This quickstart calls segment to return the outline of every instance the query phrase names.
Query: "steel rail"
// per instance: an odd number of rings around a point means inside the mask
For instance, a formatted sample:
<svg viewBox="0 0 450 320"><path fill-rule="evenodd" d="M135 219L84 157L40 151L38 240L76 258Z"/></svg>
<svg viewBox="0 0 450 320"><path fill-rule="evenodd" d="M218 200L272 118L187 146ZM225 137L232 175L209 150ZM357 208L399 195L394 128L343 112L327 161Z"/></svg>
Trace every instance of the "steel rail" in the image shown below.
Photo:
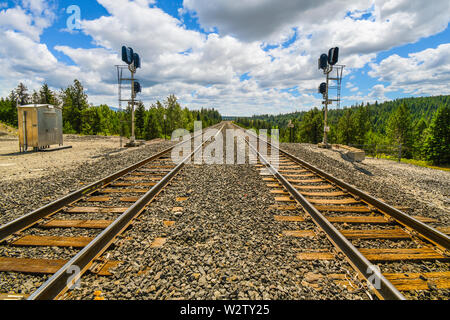
<svg viewBox="0 0 450 320"><path fill-rule="evenodd" d="M281 174L267 160L252 144L247 141L247 143L258 156L261 161L269 170L283 185L290 193L295 200L309 213L313 220L326 234L330 240L340 251L346 255L349 261L367 281L373 288L372 280L380 287L374 287L380 298L387 300L407 300L391 282L386 279L382 274L378 272L376 266L363 256L356 247L339 232L327 218L323 215Z"/></svg>
<svg viewBox="0 0 450 320"><path fill-rule="evenodd" d="M278 148L279 151L293 160L313 171L327 180L337 185L363 200L365 202L375 207L384 213L395 219L400 223L405 226L416 231L428 240L437 245L442 247L446 250L450 250L450 237L447 235L405 213L374 197L369 195L361 190L325 172L302 160L301 160L285 151Z"/></svg>
<svg viewBox="0 0 450 320"><path fill-rule="evenodd" d="M0 227L0 243L12 235L32 226L42 219L56 213L68 205L80 199L84 196L93 193L97 190L107 185L121 177L154 160L162 156L177 147L186 143L190 142L203 133L194 136L188 141L183 141L156 154L152 156L115 173L105 178L101 179L86 186L42 207L35 210ZM208 128L203 129L207 130Z"/></svg>
<svg viewBox="0 0 450 320"><path fill-rule="evenodd" d="M382 212L390 216L406 227L414 230L428 240L444 250L450 251L450 237L447 235L403 212L376 198L353 186L321 170L307 162L302 160L297 157L262 139L268 145L279 150L280 152L288 157L295 162L306 167L320 176L346 190L350 193L358 197L370 205L378 209ZM236 126L243 129L235 124L234 124Z"/></svg>
<svg viewBox="0 0 450 320"><path fill-rule="evenodd" d="M205 141L195 149L192 153L187 156L161 180L143 196L121 215L106 229L93 240L60 269L29 297L28 300L47 300L56 299L67 291L89 268L94 260L101 256L113 242L117 236L127 229L132 222L161 191L184 166L188 160L198 152L208 141ZM222 132L225 125L223 125L212 139ZM73 270L80 270L74 278L73 274Z"/></svg>
<svg viewBox="0 0 450 320"><path fill-rule="evenodd" d="M374 288L376 293L381 299L388 300L407 300L391 282L386 279L378 270L376 266L360 253L358 249L335 228L333 224L329 222L327 218L323 215L276 169L270 163L251 143L247 141L248 146L254 151L260 160L269 170L279 180L292 196L304 209L312 218L315 224L324 231L327 237L347 258L350 264L366 279L368 284ZM273 147L273 145L264 140L259 139ZM377 288L370 282L375 280ZM242 128L234 124L237 128Z"/></svg>

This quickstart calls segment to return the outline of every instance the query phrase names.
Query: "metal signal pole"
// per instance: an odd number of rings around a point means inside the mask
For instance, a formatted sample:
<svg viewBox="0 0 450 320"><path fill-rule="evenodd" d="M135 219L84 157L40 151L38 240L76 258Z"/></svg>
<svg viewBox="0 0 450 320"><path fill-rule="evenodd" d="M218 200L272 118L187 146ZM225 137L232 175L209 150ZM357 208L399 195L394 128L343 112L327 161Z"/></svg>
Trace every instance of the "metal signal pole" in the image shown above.
<svg viewBox="0 0 450 320"><path fill-rule="evenodd" d="M131 73L131 98L132 118L131 134L130 141L130 145L134 145L135 143L135 97L136 95L134 85L134 75L136 71L134 64L133 64L129 66L129 69Z"/></svg>
<svg viewBox="0 0 450 320"><path fill-rule="evenodd" d="M326 74L326 81L327 87L326 91L324 104L325 104L324 124L324 132L323 143L325 147L328 147L328 137L327 137L329 129L328 124L328 104L330 103L329 100L329 74L332 70L332 66L331 68Z"/></svg>
<svg viewBox="0 0 450 320"><path fill-rule="evenodd" d="M328 132L330 131L330 127L328 125L328 105L332 104L335 100L340 107L341 93L341 87L344 65L337 65L339 54L339 47L329 49L329 54L322 54L319 59L319 69L323 70L323 71L326 76L326 82L321 84L319 87L319 91L323 96L324 101L322 102L324 105L324 130L323 143L318 145L319 147L330 148L328 144ZM331 87L337 90L337 99L329 99L330 81L336 81L336 86ZM330 79L330 74L334 70L338 71L337 72L336 78L332 77Z"/></svg>
<svg viewBox="0 0 450 320"><path fill-rule="evenodd" d="M132 115L131 124L131 135L130 140L126 147L132 147L136 146L135 139L135 99L137 93L141 92L141 86L139 82L134 77L136 72L138 68L141 68L141 60L139 55L133 51L133 49L129 47L123 46L122 49L122 61L126 63L131 74L131 78L127 79L119 78L119 104L121 100L121 81L126 80L131 82L131 100L126 100L129 106L131 103L131 111ZM118 66L119 69L123 66Z"/></svg>

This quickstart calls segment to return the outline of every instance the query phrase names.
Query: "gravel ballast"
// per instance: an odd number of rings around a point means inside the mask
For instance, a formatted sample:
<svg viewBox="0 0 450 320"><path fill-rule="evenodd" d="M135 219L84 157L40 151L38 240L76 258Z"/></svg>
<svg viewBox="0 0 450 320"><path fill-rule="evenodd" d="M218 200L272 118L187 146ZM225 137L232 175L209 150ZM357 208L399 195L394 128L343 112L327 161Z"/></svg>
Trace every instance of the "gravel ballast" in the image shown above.
<svg viewBox="0 0 450 320"><path fill-rule="evenodd" d="M307 162L332 175L345 181L374 196L382 199L391 205L409 208L408 214L434 218L438 220L445 225L450 225L450 172L421 167L387 160L367 158L362 163L350 162L344 159L341 153L335 150L321 149L314 145L304 144L282 144L281 148Z"/></svg>
<svg viewBox="0 0 450 320"><path fill-rule="evenodd" d="M93 299L95 291L99 290L106 299L191 299L202 300L217 299L266 300L367 299L371 297L364 289L356 289L361 284L355 280L354 287L344 288L333 281L330 275L347 274L350 279L356 274L342 257L331 261L301 261L296 258L297 253L326 250L331 251L333 247L326 237L320 235L315 238L299 238L283 236L283 231L317 229L310 220L300 223L276 222L273 215L302 215L302 212L286 212L270 208L275 204L274 197L254 165L197 165L191 164L186 166L170 184L106 253L107 260L122 261L109 278L88 274L82 277L81 288L66 293L66 299ZM1 181L0 186L2 207L0 224L9 221L43 205L43 198L47 203L79 188L81 183L87 184L134 163L168 147L170 143L157 143L119 154L103 153L95 157L95 161L54 172L38 179L32 178L21 181ZM390 175L375 165L371 168L366 164L350 164L334 153L326 157L320 153L333 151L309 150L312 146L285 145L288 151L348 182L395 205L410 206L414 214L437 218L443 223L449 220L444 208L436 202L436 211L429 212L428 204L409 199L397 191L395 195L389 194L395 189L385 189L386 178L396 179L394 172ZM30 293L47 278L17 274L0 274L3 280L0 292L18 291L25 294ZM15 249L3 247L0 251L0 256L29 257L44 257L50 259L68 258L75 253L72 249ZM386 267L393 272L415 272L420 269L415 265L393 264ZM410 298L444 298L448 292L413 293ZM82 231L74 229L55 230L61 235L96 235L95 231ZM449 183L438 179L438 194L445 194ZM433 264L425 264L431 270L444 270L448 265ZM157 237L165 239L163 247L151 247ZM385 246L404 246L401 242L385 242ZM46 234L42 230L32 229L30 234ZM378 246L367 241L360 246ZM175 223L170 228L164 224L169 220ZM17 197L17 190L23 190L22 197ZM180 197L187 197L185 201L176 201ZM429 173L429 180L438 178ZM183 211L172 210L181 206ZM389 188L395 188L396 180ZM95 214L96 219L102 218Z"/></svg>
<svg viewBox="0 0 450 320"><path fill-rule="evenodd" d="M331 250L332 246L326 238L309 239L285 237L281 233L286 230L315 228L312 223L279 223L274 220L274 214L287 214L269 209L275 200L254 167L246 165L234 166L219 165L203 166L190 165L186 167L175 182L165 190L125 235L120 247L110 251L111 259L123 261L110 278L103 278L90 275L83 278L83 288L71 292L70 299L92 299L94 290L102 291L106 299L191 299L198 300L221 299L279 299L283 300L314 299L368 299L365 292L352 294L325 277L328 273L345 273L350 267L340 260L328 261L298 261L295 255L302 251ZM155 238L166 238L167 242L160 248L150 248ZM173 227L165 227L162 221L176 221ZM180 203L176 202L176 197L188 197L187 201ZM182 213L173 213L173 207L183 207Z"/></svg>
<svg viewBox="0 0 450 320"><path fill-rule="evenodd" d="M72 161L67 163L63 168L48 162L45 158L46 153L40 153L34 156L44 158L39 165L43 170L37 177L30 173L31 177L23 176L19 179L0 179L0 225L4 224L60 198L89 184L147 158L170 147L173 143L168 141L150 142L146 145L136 148L124 149L109 147L101 147L97 150L93 150L80 161L75 154ZM106 137L78 137L72 136L71 140L83 141L82 145L95 144L95 141ZM62 151L58 151L48 154L52 157L65 157L64 153L56 154Z"/></svg>
<svg viewBox="0 0 450 320"><path fill-rule="evenodd" d="M72 291L67 295L67 299L92 299L94 290L100 290L106 299L183 299L206 300L213 299L250 300L271 299L275 300L356 299L369 299L366 291L340 287L326 276L333 274L354 274L348 264L341 259L330 261L301 261L296 258L297 253L325 250L332 250L332 245L325 237L309 238L284 237L283 231L301 229L316 229L311 221L300 223L283 223L275 221L274 215L297 215L303 213L280 211L270 208L276 201L254 165L191 165L186 166L170 186L166 188L133 225L132 229L125 233L118 247L108 252L111 259L123 262L112 272L115 276L107 278L90 275L83 277L83 286L78 290ZM150 247L156 238L166 238L165 244L159 248ZM176 222L172 227L165 226L164 221ZM185 202L176 202L178 197L187 197ZM183 207L182 212L173 212L175 207Z"/></svg>

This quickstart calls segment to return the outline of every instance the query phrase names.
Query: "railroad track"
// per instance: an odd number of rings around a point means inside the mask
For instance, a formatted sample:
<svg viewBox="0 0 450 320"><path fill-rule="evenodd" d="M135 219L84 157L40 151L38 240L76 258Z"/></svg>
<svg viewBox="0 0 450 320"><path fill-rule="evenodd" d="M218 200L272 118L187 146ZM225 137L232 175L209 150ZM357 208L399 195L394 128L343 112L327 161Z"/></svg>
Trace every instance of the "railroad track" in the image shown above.
<svg viewBox="0 0 450 320"><path fill-rule="evenodd" d="M11 299L47 300L60 298L68 290L77 283L81 276L87 272L105 276L110 275L109 270L121 262L109 260L107 251L110 246L120 240L121 235L182 169L186 162L208 142L198 146L177 165L172 162L171 153L174 148L185 143L192 143L194 136L190 141L182 142L132 166L89 185L12 222L0 227L0 249L7 247L8 256L0 256L0 271L10 274L25 274L42 275L43 279L50 277L29 296L19 295L6 295L0 298ZM36 255L42 255L51 250L54 255L60 255L61 259L36 258ZM213 126L219 128L219 133L223 130L224 124ZM154 245L157 246L162 239L156 239ZM67 236L65 230L70 230L71 235ZM33 257L26 256L33 251ZM78 235L72 235L74 229Z"/></svg>
<svg viewBox="0 0 450 320"><path fill-rule="evenodd" d="M265 156L259 152L258 147L248 143L249 148L255 153L258 159L257 165L277 203L275 209L280 210L286 214L274 217L277 221L299 223L312 220L317 225L317 230L285 230L285 236L315 238L323 232L336 248L335 252L312 251L299 253L298 258L302 260L331 260L345 257L358 274L359 279L367 281L368 287L381 299L405 299L404 292L416 290L450 290L450 239L448 235L450 231L448 227L433 228L426 224L438 222L424 217L413 217L332 176L273 145L268 144L268 154L272 154L272 149L276 150L279 155L272 157ZM390 272L392 264L403 264L405 272ZM408 265L423 266L424 272L408 272ZM345 275L335 275L337 282L343 284L347 282ZM435 264L430 263L439 263L438 268Z"/></svg>
<svg viewBox="0 0 450 320"><path fill-rule="evenodd" d="M381 299L406 299L402 293L411 290L450 290L448 229L435 230L424 223L435 223L434 220L421 217L412 217L323 172L298 158L278 149L280 157L267 157L257 152L259 160L257 166L277 203L274 207L278 213L273 218L281 223L299 223L312 221L317 225L316 230L286 229L284 236L312 238L325 236L335 245L336 251L324 251L304 250L297 254L300 260L329 260L345 258L352 266L361 281L370 280L369 288ZM73 193L0 228L0 250L7 247L8 256L0 256L0 272L15 274L42 274L43 282L28 299L51 299L60 298L78 278L74 277L78 269L80 276L88 272L108 277L109 270L121 262L109 260L108 249L114 244L119 245L124 232L180 171L184 164L176 165L169 160L173 147ZM425 272L392 272L391 264L413 265L425 265ZM333 281L342 285L356 286L346 274L334 274ZM152 246L160 246L164 240L156 238ZM45 251L53 251L51 259L45 257ZM201 146L184 159L191 158ZM20 296L5 296L4 298L24 298ZM440 262L440 268L435 268L435 261ZM33 250L31 257L26 255L28 250ZM61 259L55 260L54 255L59 255ZM42 258L37 259L38 253L42 253ZM275 147L270 145L269 154ZM222 132L227 125L220 126ZM64 231L70 229L70 236Z"/></svg>

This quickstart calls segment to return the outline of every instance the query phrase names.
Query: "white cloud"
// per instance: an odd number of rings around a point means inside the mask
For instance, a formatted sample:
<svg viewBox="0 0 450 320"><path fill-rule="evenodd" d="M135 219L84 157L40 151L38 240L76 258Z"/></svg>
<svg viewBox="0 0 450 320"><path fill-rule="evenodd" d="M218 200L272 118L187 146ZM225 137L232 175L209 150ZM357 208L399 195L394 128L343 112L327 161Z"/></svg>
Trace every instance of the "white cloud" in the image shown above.
<svg viewBox="0 0 450 320"><path fill-rule="evenodd" d="M389 90L402 90L407 93L411 94L426 95L431 95L450 94L450 43L440 45L436 49L432 48L416 53L410 53L406 59L397 55L393 55L383 60L378 64L371 64L371 70L368 74L372 77L376 78L380 81L390 82Z"/></svg>
<svg viewBox="0 0 450 320"><path fill-rule="evenodd" d="M8 8L0 11L0 31L14 30L23 33L36 41L39 41L40 36L45 28L49 27L55 18L52 8L52 6L48 1L40 0L23 0L20 2L21 6L18 5L12 8Z"/></svg>
<svg viewBox="0 0 450 320"><path fill-rule="evenodd" d="M175 93L188 107L214 106L224 114L240 115L288 112L321 105L317 92L318 83L323 82L323 74L317 70L317 57L332 45L341 47L341 62L348 67L345 75L355 76L350 74L370 63L372 70L369 75L392 85L375 84L368 95L364 97L357 86L349 83L347 87L353 96L342 97L346 100L367 101L388 99L384 93L401 88L418 92L443 92L441 83L448 83L448 69L436 68L437 64L448 66L448 48L444 47L412 54L407 58L392 56L374 65L377 53L442 31L448 25L450 4L446 1L436 0L432 6L417 0L359 0L350 2L342 0L294 1L256 0L228 1L185 0L181 14L194 11L205 30L216 26L220 32L207 34L187 29L182 20L171 16L157 7L155 0L97 0L110 14L95 19L82 21L82 32L91 38L97 49L74 48L67 45L57 45L53 49L69 57L76 65L68 65L58 61L46 45L40 42L41 35L54 19L53 7L43 0L23 0L16 7L0 11L0 67L9 78L0 78L3 96L22 80L32 89L37 89L44 81L57 90L68 85L77 77L88 90L90 101L96 104L105 103L117 105L114 64L121 64L119 51L122 45L132 46L141 56L143 64L137 75L144 87L141 99L148 103ZM388 70L391 65L398 71L412 64L419 70L420 76L409 70L400 75ZM290 46L278 46L267 51L263 49L269 44L280 44L296 35ZM244 73L249 79L240 81ZM433 80L422 80L433 76ZM5 58L12 55L12 61Z"/></svg>
<svg viewBox="0 0 450 320"><path fill-rule="evenodd" d="M220 33L225 34L230 34L246 41L266 41L272 43L279 43L280 40L286 40L294 27L308 25L329 20L329 17L343 12L348 9L352 10L360 7L361 2L368 5L370 1L357 1L358 5L349 4L348 1L340 0L329 1L327 0L307 0L303 1L293 0L285 0L281 1L273 0L264 0L260 1L248 0L237 1L219 0L215 1L203 0L184 0L183 4L186 10L195 13L198 17L201 24L207 29L214 27L218 27Z"/></svg>
<svg viewBox="0 0 450 320"><path fill-rule="evenodd" d="M325 43L327 48L333 46L341 46L343 54L348 56L356 54L370 54L389 49L407 43L415 42L421 38L443 31L447 27L449 20L450 2L443 0L435 0L432 5L424 0L357 0L353 1L335 0L328 1L320 0L299 1L295 0L265 0L261 1L245 0L240 1L218 0L214 1L204 0L184 0L183 5L188 10L195 13L204 27L216 26L221 34L231 34L244 41L263 41L278 43L286 39L286 34L291 32L292 28L297 28L299 35L298 41L302 43L304 49L316 54ZM369 19L359 19L364 14L371 14Z"/></svg>
<svg viewBox="0 0 450 320"><path fill-rule="evenodd" d="M384 85L380 84L379 84L374 86L373 87L371 91L368 96L370 101L376 100L380 101L384 101L389 100L384 94L390 90L384 87Z"/></svg>
<svg viewBox="0 0 450 320"><path fill-rule="evenodd" d="M96 44L109 49L118 50L124 44L131 46L139 52L146 52L146 60L152 60L165 53L176 53L198 48L204 40L204 36L197 32L188 30L182 26L180 21L170 16L160 9L155 7L149 7L148 4L154 2L145 0L130 2L126 0L97 0L112 16L104 16L98 19L82 21L82 30L93 38Z"/></svg>

